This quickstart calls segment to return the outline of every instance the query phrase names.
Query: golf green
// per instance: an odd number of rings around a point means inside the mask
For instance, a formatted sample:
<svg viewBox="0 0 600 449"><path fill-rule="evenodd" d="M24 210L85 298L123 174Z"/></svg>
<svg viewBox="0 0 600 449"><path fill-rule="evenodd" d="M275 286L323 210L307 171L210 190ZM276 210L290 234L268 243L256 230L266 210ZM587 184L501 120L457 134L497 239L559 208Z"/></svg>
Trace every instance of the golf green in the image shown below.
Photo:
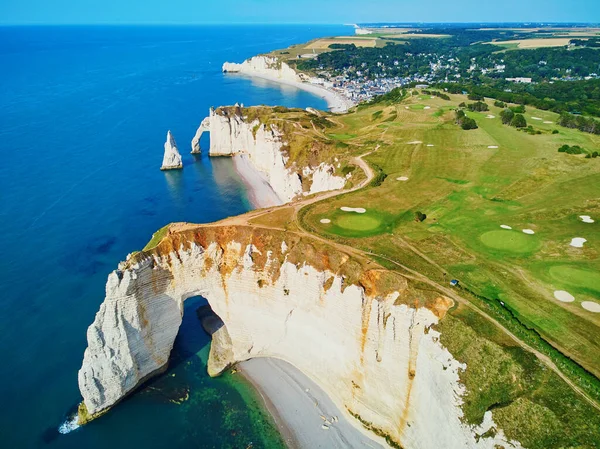
<svg viewBox="0 0 600 449"><path fill-rule="evenodd" d="M573 266L561 265L550 267L549 272L551 277L557 281L573 286L575 286L600 292L600 273L594 271L572 267Z"/></svg>
<svg viewBox="0 0 600 449"><path fill-rule="evenodd" d="M373 216L365 215L360 215L353 213L348 213L348 215L338 217L335 221L336 225L342 228L351 230L356 231L367 231L372 230L377 228L381 225L381 221Z"/></svg>
<svg viewBox="0 0 600 449"><path fill-rule="evenodd" d="M519 232L506 230L497 230L495 231L490 231L481 235L480 239L484 245L494 249L517 253L525 253L533 251L537 248L538 242L534 236L524 234Z"/></svg>

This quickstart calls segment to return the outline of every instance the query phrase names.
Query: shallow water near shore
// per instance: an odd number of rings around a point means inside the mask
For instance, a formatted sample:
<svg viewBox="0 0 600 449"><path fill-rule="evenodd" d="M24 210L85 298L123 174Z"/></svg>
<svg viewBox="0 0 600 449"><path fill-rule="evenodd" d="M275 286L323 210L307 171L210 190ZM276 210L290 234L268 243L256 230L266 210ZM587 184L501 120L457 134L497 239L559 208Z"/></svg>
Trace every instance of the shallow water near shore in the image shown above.
<svg viewBox="0 0 600 449"><path fill-rule="evenodd" d="M0 27L0 65L8 70L0 71L0 146L5 163L0 166L0 233L2 237L0 323L0 353L5 367L0 373L0 395L4 401L0 414L0 447L104 448L128 446L186 448L280 447L280 440L252 390L233 376L212 380L206 375L205 364L209 341L193 312L193 304L188 304L169 371L97 421L63 436L57 430L80 400L76 377L86 345L86 331L103 299L106 277L129 252L142 248L156 230L172 221L209 222L247 211L250 207L246 192L229 159L189 155L189 143L209 107L224 104L280 104L288 106L326 108L325 101L301 90L254 84L252 80L224 75L219 71L224 60L235 61L320 36L350 34L353 29L339 26L144 27ZM166 133L170 128L183 156L184 170L176 172L159 172Z"/></svg>

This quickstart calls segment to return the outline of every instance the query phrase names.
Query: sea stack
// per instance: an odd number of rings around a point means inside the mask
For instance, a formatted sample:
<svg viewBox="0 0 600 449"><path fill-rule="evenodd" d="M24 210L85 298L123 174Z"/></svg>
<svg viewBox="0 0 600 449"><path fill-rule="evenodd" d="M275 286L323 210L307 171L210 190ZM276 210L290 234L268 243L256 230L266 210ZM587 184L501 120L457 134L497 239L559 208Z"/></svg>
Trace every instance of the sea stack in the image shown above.
<svg viewBox="0 0 600 449"><path fill-rule="evenodd" d="M175 140L169 129L167 136L166 141L164 145L164 156L162 165L160 170L183 169L182 159L177 147Z"/></svg>

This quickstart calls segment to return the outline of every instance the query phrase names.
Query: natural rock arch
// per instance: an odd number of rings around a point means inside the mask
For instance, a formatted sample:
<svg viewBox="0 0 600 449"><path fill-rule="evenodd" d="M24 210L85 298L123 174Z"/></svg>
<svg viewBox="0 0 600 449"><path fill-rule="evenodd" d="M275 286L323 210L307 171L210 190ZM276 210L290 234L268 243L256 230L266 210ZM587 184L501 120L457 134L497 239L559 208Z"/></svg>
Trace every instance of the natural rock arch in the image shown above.
<svg viewBox="0 0 600 449"><path fill-rule="evenodd" d="M108 279L105 300L88 332L88 345L79 375L79 385L88 413L93 416L106 411L148 378L165 369L182 319L184 300L194 296L204 296L213 310L224 322L232 342L232 359L238 361L264 356L280 358L294 365L319 384L342 410L396 443L410 448L453 447L492 447L499 439L475 439L470 428L462 424L458 398L463 391L458 381L459 364L438 342L438 333L431 328L452 304L450 300L414 290L404 278L322 244L289 233L245 227L179 225L171 225L156 248L129 257Z"/></svg>

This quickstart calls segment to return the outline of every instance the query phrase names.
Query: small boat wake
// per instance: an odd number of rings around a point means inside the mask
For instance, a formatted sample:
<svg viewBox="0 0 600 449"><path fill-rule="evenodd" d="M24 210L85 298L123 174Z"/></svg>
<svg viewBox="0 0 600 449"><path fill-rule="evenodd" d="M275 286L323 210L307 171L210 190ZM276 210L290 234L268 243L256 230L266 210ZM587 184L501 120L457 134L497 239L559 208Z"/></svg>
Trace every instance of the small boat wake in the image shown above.
<svg viewBox="0 0 600 449"><path fill-rule="evenodd" d="M76 412L75 414L67 418L67 420L61 424L58 428L58 432L61 434L67 434L75 430L81 426L78 423L78 416Z"/></svg>

